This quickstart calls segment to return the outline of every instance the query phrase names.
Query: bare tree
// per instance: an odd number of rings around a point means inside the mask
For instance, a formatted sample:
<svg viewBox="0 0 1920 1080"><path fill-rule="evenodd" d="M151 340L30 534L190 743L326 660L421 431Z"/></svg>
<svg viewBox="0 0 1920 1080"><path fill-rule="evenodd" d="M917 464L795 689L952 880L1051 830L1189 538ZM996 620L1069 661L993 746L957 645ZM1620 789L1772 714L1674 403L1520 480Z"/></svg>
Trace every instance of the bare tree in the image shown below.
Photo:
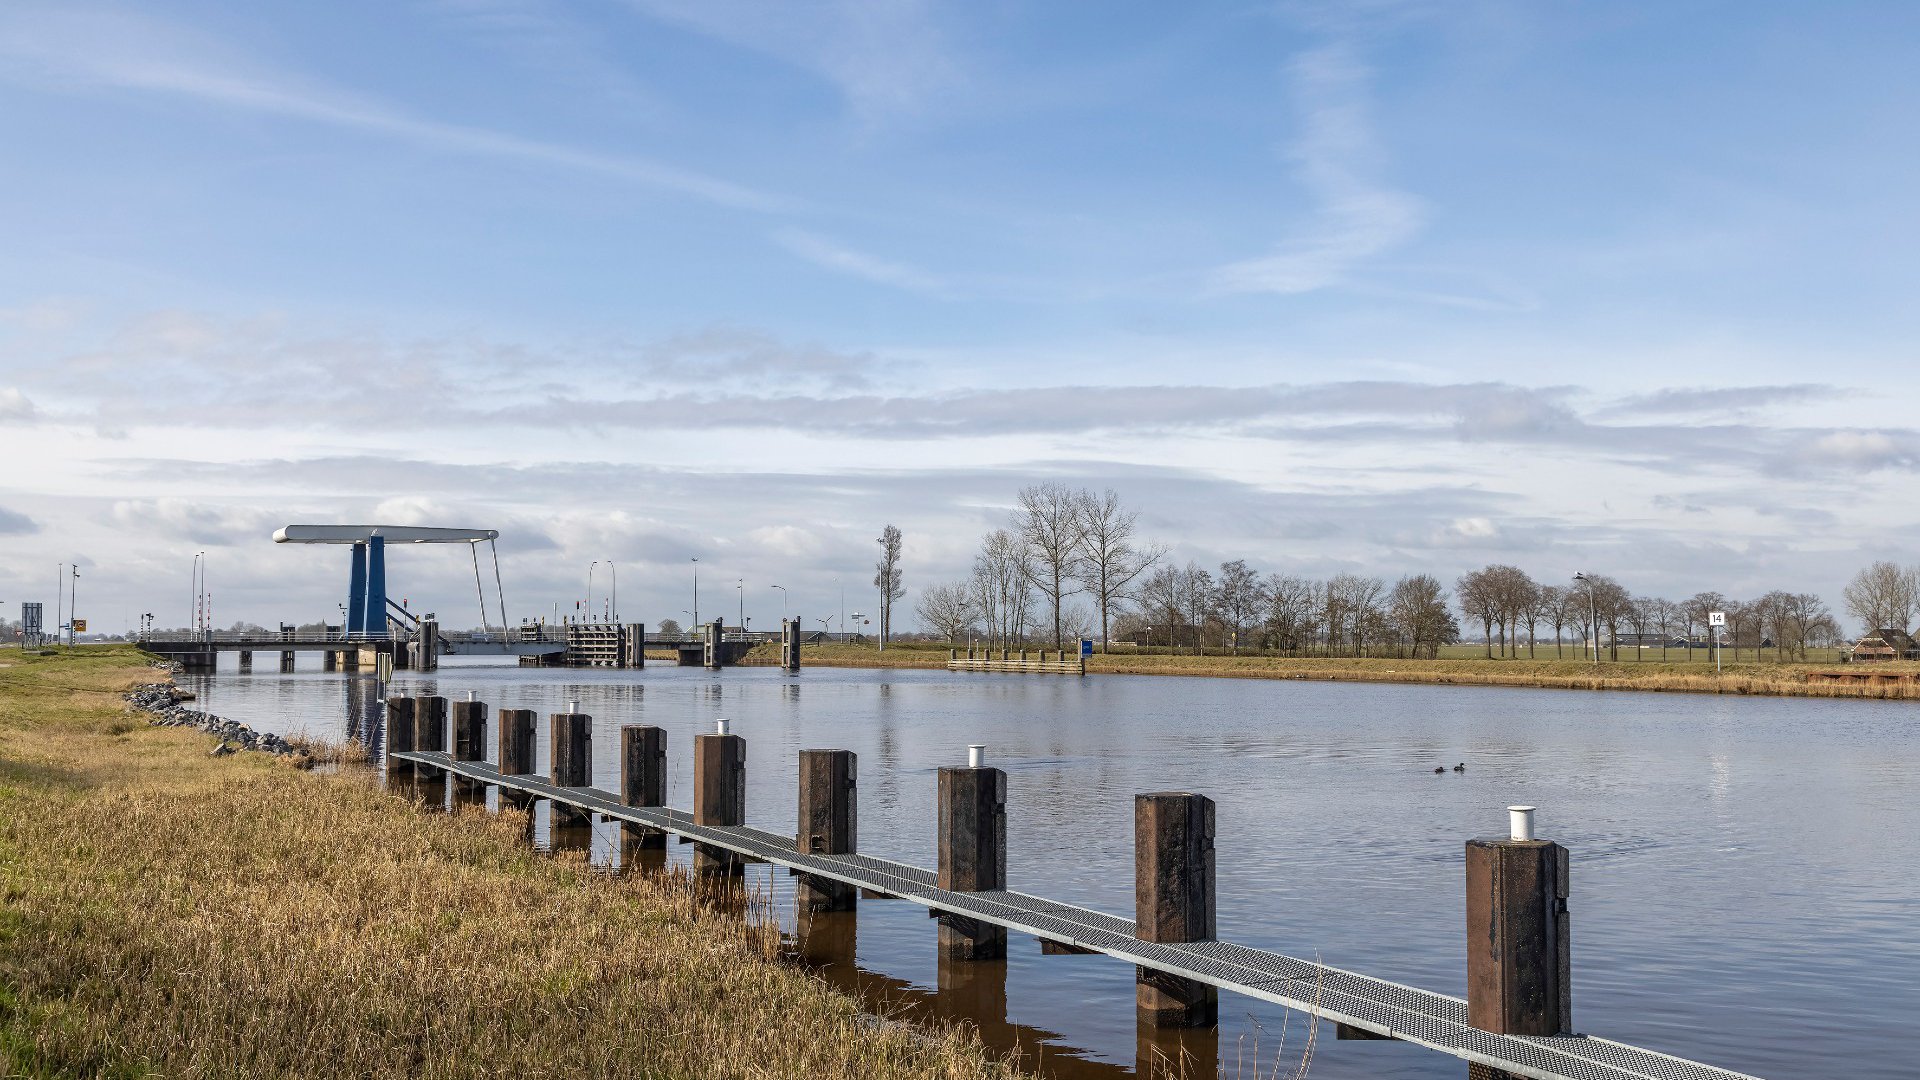
<svg viewBox="0 0 1920 1080"><path fill-rule="evenodd" d="M1085 495L1058 484L1050 483L1025 487L1019 493L1019 506L1013 514L1013 526L1029 556L1026 564L1030 581L1049 605L1055 648L1063 647L1062 603L1065 597L1078 591L1083 555L1081 506Z"/></svg>
<svg viewBox="0 0 1920 1080"><path fill-rule="evenodd" d="M890 636L893 604L904 596L903 573L901 566L902 533L895 525L887 524L877 541L883 552L876 565L876 574L872 583L879 590L880 610L879 648L883 651Z"/></svg>
<svg viewBox="0 0 1920 1080"><path fill-rule="evenodd" d="M1280 650L1298 655L1303 654L1314 633L1316 612L1319 606L1315 584L1307 579L1276 574L1269 576L1263 588L1269 604L1266 629Z"/></svg>
<svg viewBox="0 0 1920 1080"><path fill-rule="evenodd" d="M1698 592L1681 604L1687 621L1690 660L1696 628L1707 630L1710 641L1717 638L1710 625L1709 618L1712 612L1725 612L1730 604L1725 596L1715 591ZM1713 660L1710 654L1707 660Z"/></svg>
<svg viewBox="0 0 1920 1080"><path fill-rule="evenodd" d="M1458 639L1458 627L1448 609L1446 591L1438 580L1429 575L1422 574L1403 577L1396 582L1388 596L1387 609L1389 623L1408 643L1411 656L1436 660L1438 647Z"/></svg>
<svg viewBox="0 0 1920 1080"><path fill-rule="evenodd" d="M1589 599L1598 623L1606 627L1609 646L1608 656L1611 661L1618 661L1618 646L1617 642L1619 626L1628 616L1632 608L1631 595L1616 580L1604 575L1589 575L1586 583L1591 591Z"/></svg>
<svg viewBox="0 0 1920 1080"><path fill-rule="evenodd" d="M1199 656L1203 652L1206 622L1212 617L1215 592L1212 576L1204 569L1190 562L1180 572L1178 586L1184 615L1194 632L1194 653Z"/></svg>
<svg viewBox="0 0 1920 1080"><path fill-rule="evenodd" d="M1083 587L1092 597L1098 610L1099 627L1103 653L1109 650L1109 622L1115 606L1127 598L1135 581L1164 556L1166 549L1161 545L1136 546L1134 540L1137 514L1122 507L1117 493L1109 489L1099 496L1084 494L1079 503L1081 542L1080 580Z"/></svg>
<svg viewBox="0 0 1920 1080"><path fill-rule="evenodd" d="M1870 634L1882 629L1908 630L1913 620L1917 603L1920 599L1920 573L1888 561L1878 561L1858 572L1844 589L1843 597L1848 613L1863 623L1865 632Z"/></svg>
<svg viewBox="0 0 1920 1080"><path fill-rule="evenodd" d="M1493 658L1493 625L1499 614L1494 582L1486 570L1470 571L1457 579L1455 588L1458 606L1466 617L1481 624L1486 645L1486 658Z"/></svg>
<svg viewBox="0 0 1920 1080"><path fill-rule="evenodd" d="M1184 620L1185 604L1182 582L1184 574L1180 568L1172 566L1162 566L1148 575L1138 590L1140 601L1156 623L1165 628L1170 646L1177 644L1177 632ZM1150 630L1149 646L1152 643Z"/></svg>
<svg viewBox="0 0 1920 1080"><path fill-rule="evenodd" d="M1386 587L1381 579L1362 575L1340 574L1326 582L1329 645L1337 639L1349 643L1354 655L1362 655L1371 631L1384 626L1380 608L1380 602Z"/></svg>
<svg viewBox="0 0 1920 1080"><path fill-rule="evenodd" d="M1221 564L1220 575L1214 595L1214 609L1232 633L1233 652L1237 654L1241 637L1259 618L1267 602L1262 581L1258 573L1248 567L1244 560L1235 560Z"/></svg>
<svg viewBox="0 0 1920 1080"><path fill-rule="evenodd" d="M1542 586L1539 593L1539 609L1542 617L1553 626L1556 651L1556 657L1564 658L1563 630L1569 623L1569 607L1573 602L1571 589L1559 586Z"/></svg>
<svg viewBox="0 0 1920 1080"><path fill-rule="evenodd" d="M1668 648L1674 628L1677 622L1684 617L1681 606L1663 598L1651 599L1650 620L1652 625L1661 638L1661 658L1664 663L1668 657Z"/></svg>
<svg viewBox="0 0 1920 1080"><path fill-rule="evenodd" d="M916 612L922 625L932 630L950 643L957 643L972 628L977 611L973 591L968 583L951 583L937 585L924 589L916 605Z"/></svg>
<svg viewBox="0 0 1920 1080"><path fill-rule="evenodd" d="M986 625L990 647L1008 648L1013 641L1024 637L1033 602L1033 592L1026 563L1027 553L1017 538L1007 530L1001 528L983 537L981 549L976 556L969 584L976 610Z"/></svg>
<svg viewBox="0 0 1920 1080"><path fill-rule="evenodd" d="M1644 638L1653 622L1655 614L1654 605L1658 602L1651 598L1628 596L1623 615L1636 637L1635 652L1635 660L1645 660L1645 645Z"/></svg>

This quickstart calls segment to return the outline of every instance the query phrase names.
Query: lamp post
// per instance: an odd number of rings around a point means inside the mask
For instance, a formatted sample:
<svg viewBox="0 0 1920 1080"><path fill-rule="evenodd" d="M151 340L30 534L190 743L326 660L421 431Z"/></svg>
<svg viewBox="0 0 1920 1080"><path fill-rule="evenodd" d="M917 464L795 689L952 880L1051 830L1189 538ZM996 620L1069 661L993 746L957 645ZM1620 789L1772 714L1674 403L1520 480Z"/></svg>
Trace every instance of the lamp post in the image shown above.
<svg viewBox="0 0 1920 1080"><path fill-rule="evenodd" d="M613 560L608 560L611 582L612 586L610 600L611 611L610 616L611 623L619 624L617 600L617 570Z"/></svg>
<svg viewBox="0 0 1920 1080"><path fill-rule="evenodd" d="M70 594L67 610L68 620L68 644L70 648L77 644L75 627L77 606L77 581L79 577L77 563L71 567Z"/></svg>
<svg viewBox="0 0 1920 1080"><path fill-rule="evenodd" d="M698 560L696 556L690 560L693 565L693 610L689 613L694 626L699 626L698 605Z"/></svg>
<svg viewBox="0 0 1920 1080"><path fill-rule="evenodd" d="M1574 580L1586 583L1589 592L1590 608L1590 629L1592 649L1593 664L1596 668L1599 661L1597 607L1593 578L1584 572L1577 572L1574 576Z"/></svg>
<svg viewBox="0 0 1920 1080"><path fill-rule="evenodd" d="M770 588L776 589L782 591L782 605L783 627L787 618L787 591L786 587L779 585L771 585Z"/></svg>
<svg viewBox="0 0 1920 1080"><path fill-rule="evenodd" d="M591 613L594 571L599 561L595 560L590 563L587 579L587 584L583 615L583 621L591 620Z"/></svg>
<svg viewBox="0 0 1920 1080"><path fill-rule="evenodd" d="M743 634L745 631L744 602L744 578L737 579L737 588L739 603L739 620Z"/></svg>

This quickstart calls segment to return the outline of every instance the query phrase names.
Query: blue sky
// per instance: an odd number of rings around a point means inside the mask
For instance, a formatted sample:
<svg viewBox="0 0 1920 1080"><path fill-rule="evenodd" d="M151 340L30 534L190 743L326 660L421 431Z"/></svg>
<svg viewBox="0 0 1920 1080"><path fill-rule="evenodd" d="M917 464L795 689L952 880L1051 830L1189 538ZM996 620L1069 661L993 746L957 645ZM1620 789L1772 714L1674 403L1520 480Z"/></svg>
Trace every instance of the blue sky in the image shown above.
<svg viewBox="0 0 1920 1080"><path fill-rule="evenodd" d="M1404 3L1234 5L447 0L427 3L112 5L12 2L0 11L0 444L15 465L0 483L0 590L29 597L68 558L128 611L178 608L193 551L213 549L225 615L267 621L330 606L341 575L319 555L271 548L263 535L286 521L382 520L501 526L521 616L573 599L589 559L622 559L629 617L678 616L681 569L696 554L719 576L785 582L808 610L865 585L880 524L906 530L909 588L956 576L1021 484L1045 478L1121 490L1180 559L1244 558L1272 571L1452 574L1493 559L1554 579L1600 569L1645 592L1814 590L1830 597L1863 560L1913 557L1915 264L1920 13L1909 5ZM416 568L421 592L452 591L458 575L431 559Z"/></svg>

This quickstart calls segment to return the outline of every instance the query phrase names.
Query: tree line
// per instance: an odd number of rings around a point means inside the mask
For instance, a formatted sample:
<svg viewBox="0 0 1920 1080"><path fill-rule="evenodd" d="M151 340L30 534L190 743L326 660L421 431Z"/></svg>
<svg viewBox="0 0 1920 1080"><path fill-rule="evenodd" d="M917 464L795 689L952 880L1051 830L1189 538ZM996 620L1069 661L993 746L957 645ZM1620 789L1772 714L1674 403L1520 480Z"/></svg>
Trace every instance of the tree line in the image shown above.
<svg viewBox="0 0 1920 1080"><path fill-rule="evenodd" d="M1080 637L1096 638L1106 650L1113 636L1181 649L1255 650L1293 655L1369 655L1431 658L1476 631L1488 657L1538 656L1550 643L1556 657L1596 640L1616 660L1624 636L1636 656L1650 649L1688 648L1709 638L1709 613L1723 612L1726 625L1710 634L1732 653L1774 647L1777 659L1805 659L1808 649L1839 643L1842 628L1818 595L1775 590L1745 602L1708 590L1680 600L1634 594L1611 576L1591 574L1560 585L1542 583L1515 566L1495 564L1463 574L1449 587L1430 574L1414 573L1392 580L1352 572L1321 579L1261 571L1238 559L1213 569L1166 561L1167 547L1138 538L1137 517L1111 489L1100 494L1051 483L1023 488L1006 524L983 535L968 577L922 589L915 609L923 627L946 641L981 640L991 648L1038 641L1061 647ZM1847 588L1848 611L1872 626L1908 626L1920 611L1920 570L1875 563ZM898 575L897 556L881 567Z"/></svg>

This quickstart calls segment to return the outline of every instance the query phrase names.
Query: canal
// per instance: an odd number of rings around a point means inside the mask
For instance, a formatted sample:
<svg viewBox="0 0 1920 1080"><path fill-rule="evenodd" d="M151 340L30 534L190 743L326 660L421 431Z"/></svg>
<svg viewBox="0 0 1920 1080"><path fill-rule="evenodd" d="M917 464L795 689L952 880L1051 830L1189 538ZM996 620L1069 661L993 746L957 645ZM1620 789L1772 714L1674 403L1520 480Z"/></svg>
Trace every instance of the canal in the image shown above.
<svg viewBox="0 0 1920 1080"><path fill-rule="evenodd" d="M769 668L572 671L449 662L434 674L398 673L391 693L434 693L551 713L573 700L595 718L596 785L617 788L617 727L642 722L667 729L669 802L691 805L691 739L725 716L748 742L748 822L770 829L794 826L797 751L828 746L858 753L861 850L931 867L935 771L978 741L1008 774L1009 879L1020 890L1132 915L1132 795L1146 790L1193 789L1218 801L1218 925L1220 937L1438 991L1464 995L1463 841L1504 830L1506 804L1537 804L1539 832L1572 850L1574 1017L1581 1030L1773 1079L1844 1072L1852 1078L1912 1078L1908 1022L1920 1011L1919 707L1911 703L1135 676L1077 678L815 668L793 678ZM1223 993L1218 1038L1141 1045L1134 1027L1132 969L1102 956L1041 956L1037 942L1015 938L1006 963L942 972L925 910L901 902L863 901L857 916L809 927L825 975L883 1009L975 1024L986 1041L1052 1077L1130 1076L1145 1053L1191 1053L1201 1075L1218 1059L1228 1077L1291 1076L1308 1047L1306 1018ZM268 731L339 740L367 721L372 679L312 672L242 675L226 670L182 681L201 693L200 707ZM1458 1078L1458 1061L1394 1042L1339 1042L1322 1026L1312 1043L1312 1078ZM749 872L790 913L789 879L758 865ZM609 828L590 843L606 858Z"/></svg>

